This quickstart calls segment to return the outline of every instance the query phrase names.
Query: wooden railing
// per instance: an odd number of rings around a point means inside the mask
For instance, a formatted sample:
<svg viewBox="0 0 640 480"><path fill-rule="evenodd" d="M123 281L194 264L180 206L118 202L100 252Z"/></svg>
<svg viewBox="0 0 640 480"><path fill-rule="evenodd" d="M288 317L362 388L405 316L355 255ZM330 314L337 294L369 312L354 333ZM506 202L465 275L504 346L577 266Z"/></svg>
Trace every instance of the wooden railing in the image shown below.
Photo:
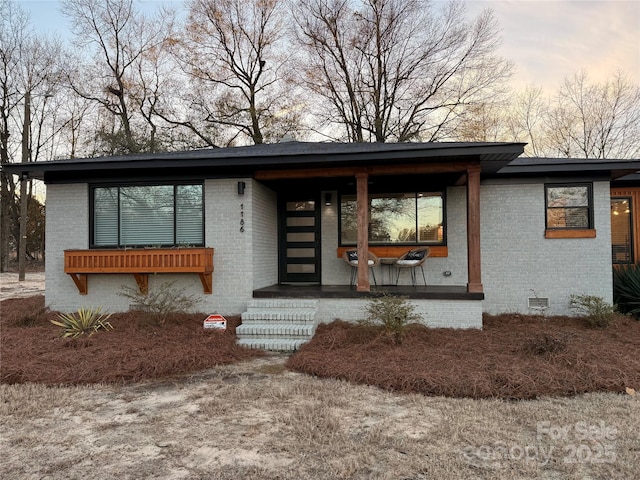
<svg viewBox="0 0 640 480"><path fill-rule="evenodd" d="M87 274L94 274L132 273L142 293L146 293L148 289L148 273L198 273L205 293L212 294L212 274L214 270L213 262L214 248L150 248L149 249L101 250L64 250L64 272L70 275L81 294L88 294Z"/></svg>

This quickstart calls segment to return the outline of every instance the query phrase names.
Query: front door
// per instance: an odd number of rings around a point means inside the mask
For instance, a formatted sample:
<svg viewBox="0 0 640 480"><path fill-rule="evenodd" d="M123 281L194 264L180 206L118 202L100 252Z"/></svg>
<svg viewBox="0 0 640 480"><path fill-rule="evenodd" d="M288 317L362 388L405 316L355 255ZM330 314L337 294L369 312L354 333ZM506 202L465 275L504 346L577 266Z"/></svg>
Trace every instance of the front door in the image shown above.
<svg viewBox="0 0 640 480"><path fill-rule="evenodd" d="M319 203L315 195L296 195L283 197L280 202L280 208L279 269L280 283L320 283L320 228Z"/></svg>

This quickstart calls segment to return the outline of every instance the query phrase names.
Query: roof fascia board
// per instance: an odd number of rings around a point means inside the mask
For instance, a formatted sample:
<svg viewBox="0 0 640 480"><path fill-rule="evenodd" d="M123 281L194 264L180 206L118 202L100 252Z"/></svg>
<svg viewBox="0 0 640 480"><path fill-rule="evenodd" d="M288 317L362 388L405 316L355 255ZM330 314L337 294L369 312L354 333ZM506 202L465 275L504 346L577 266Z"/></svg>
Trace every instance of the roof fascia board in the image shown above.
<svg viewBox="0 0 640 480"><path fill-rule="evenodd" d="M529 165L523 166L519 165L513 166L505 166L497 172L500 176L553 173L608 172L620 171L621 170L633 173L640 167L640 161L637 165L628 163L610 163L588 164L570 164L552 165L548 164L540 165Z"/></svg>
<svg viewBox="0 0 640 480"><path fill-rule="evenodd" d="M225 149L210 150L194 156L189 152L180 152L147 156L139 155L128 157L105 157L89 159L79 159L21 164L4 164L7 173L20 174L27 174L35 178L44 178L48 172L70 172L141 169L182 169L207 167L211 169L226 168L252 168L257 169L275 165L279 166L286 165L292 168L303 168L309 164L325 164L329 165L353 163L360 164L394 161L436 162L445 159L461 158L485 161L495 170L496 161L501 166L521 154L524 147L523 143L506 143L502 144L436 144L396 144L398 148L386 148L387 144L383 150L376 151L369 145L361 151L330 151L315 153L311 150L307 152L276 152L269 154L251 155L250 148L238 155L231 150L225 156ZM504 160L496 160L494 156L501 156Z"/></svg>
<svg viewBox="0 0 640 480"><path fill-rule="evenodd" d="M369 175L403 175L407 174L463 172L467 171L467 169L478 165L478 162L470 162L430 163L421 165L409 164L400 164L359 167L310 168L304 169L292 169L256 170L254 177L258 180L291 179L307 178L330 177L347 177L354 176L358 173L365 173Z"/></svg>
<svg viewBox="0 0 640 480"><path fill-rule="evenodd" d="M482 180L482 185L521 185L534 184L557 183L569 183L606 182L611 182L610 178L605 172L598 175L590 175L584 174L539 175L505 176L503 175L490 177Z"/></svg>

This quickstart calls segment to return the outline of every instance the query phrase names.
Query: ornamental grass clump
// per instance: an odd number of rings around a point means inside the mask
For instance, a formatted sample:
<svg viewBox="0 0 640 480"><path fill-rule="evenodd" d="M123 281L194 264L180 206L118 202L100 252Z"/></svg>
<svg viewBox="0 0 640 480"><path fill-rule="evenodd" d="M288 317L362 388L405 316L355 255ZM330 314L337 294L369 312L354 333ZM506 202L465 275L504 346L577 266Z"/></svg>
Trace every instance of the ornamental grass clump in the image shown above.
<svg viewBox="0 0 640 480"><path fill-rule="evenodd" d="M367 311L368 315L367 319L361 322L363 324L380 326L384 334L392 338L394 342L398 345L402 343L402 338L409 324L421 321L420 315L414 314L415 306L407 301L407 297L397 296L386 294L372 299L367 307Z"/></svg>
<svg viewBox="0 0 640 480"><path fill-rule="evenodd" d="M110 330L114 328L108 321L112 314L103 313L102 307L94 307L84 308L79 309L76 313L64 314L58 314L58 320L49 320L53 324L62 328L60 336L68 338L75 338L85 334L90 336L100 330Z"/></svg>

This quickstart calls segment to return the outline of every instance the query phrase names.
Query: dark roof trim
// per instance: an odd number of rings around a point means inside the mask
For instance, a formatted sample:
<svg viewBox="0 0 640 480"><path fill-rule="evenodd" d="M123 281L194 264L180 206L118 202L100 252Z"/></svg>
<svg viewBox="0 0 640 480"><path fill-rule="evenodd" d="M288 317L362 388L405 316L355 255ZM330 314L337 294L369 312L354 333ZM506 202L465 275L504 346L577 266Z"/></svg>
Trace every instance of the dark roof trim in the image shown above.
<svg viewBox="0 0 640 480"><path fill-rule="evenodd" d="M479 160L483 171L494 173L523 152L525 143L432 143L328 143L286 142L286 143L162 153L92 158L4 165L7 172L15 174L27 173L32 178L46 179L47 174L54 173L57 178L80 172L93 172L143 170L151 169L168 171L176 169L184 170L206 168L209 175L217 170L224 170L227 174L235 170L244 174L255 169L282 168L308 168L312 163L315 167L345 165L366 165L374 163L386 163L399 160L432 162L458 158Z"/></svg>
<svg viewBox="0 0 640 480"><path fill-rule="evenodd" d="M613 179L627 175L640 170L640 159L589 159L567 158L537 158L525 157L515 159L510 163L502 168L498 172L499 176L524 176L547 174L568 174L605 173Z"/></svg>

